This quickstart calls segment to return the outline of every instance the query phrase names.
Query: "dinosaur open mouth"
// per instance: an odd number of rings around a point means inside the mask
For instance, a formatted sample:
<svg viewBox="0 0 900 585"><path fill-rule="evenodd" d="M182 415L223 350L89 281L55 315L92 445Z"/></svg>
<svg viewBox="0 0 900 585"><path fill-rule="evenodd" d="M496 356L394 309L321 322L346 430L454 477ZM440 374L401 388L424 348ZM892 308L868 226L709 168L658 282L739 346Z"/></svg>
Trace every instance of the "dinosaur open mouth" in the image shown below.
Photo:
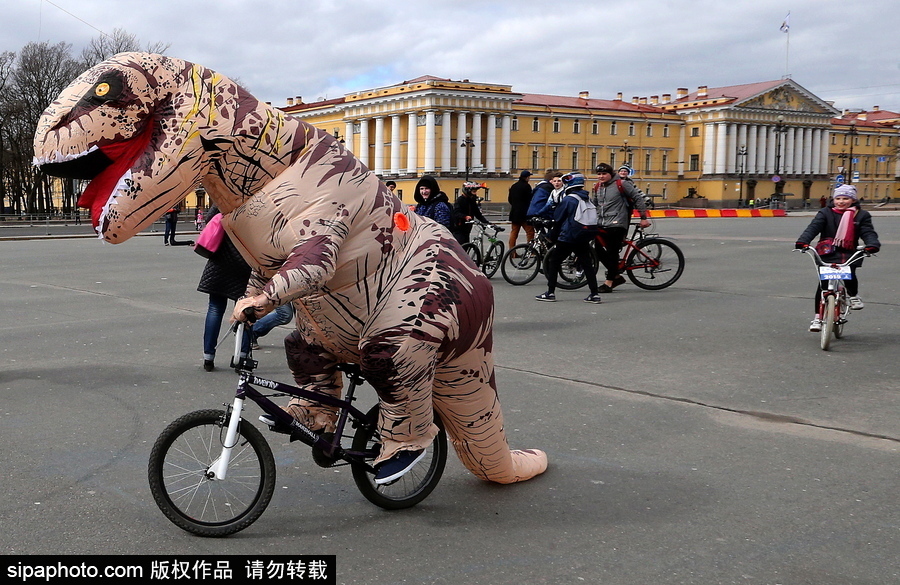
<svg viewBox="0 0 900 585"><path fill-rule="evenodd" d="M36 161L42 172L53 176L86 180L91 180L78 200L78 206L90 210L92 225L102 237L102 229L99 229L108 209L120 192L126 190L131 176L131 168L148 146L152 135L152 128L149 124L144 131L130 139L92 147L87 151L79 155L64 157L68 160L42 162Z"/></svg>

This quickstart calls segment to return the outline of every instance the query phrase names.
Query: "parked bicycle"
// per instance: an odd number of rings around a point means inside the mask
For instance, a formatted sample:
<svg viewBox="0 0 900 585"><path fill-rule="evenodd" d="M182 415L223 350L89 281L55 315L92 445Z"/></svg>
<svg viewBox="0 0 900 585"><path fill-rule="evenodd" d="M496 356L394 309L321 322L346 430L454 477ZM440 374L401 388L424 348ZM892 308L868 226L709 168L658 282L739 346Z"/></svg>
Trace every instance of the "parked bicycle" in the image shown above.
<svg viewBox="0 0 900 585"><path fill-rule="evenodd" d="M656 234L647 234L639 224L635 224L629 237L625 237L619 260L619 270L624 274L638 287L647 290L659 290L669 287L679 279L683 272L685 263L684 254L675 243ZM583 268L572 253L563 261L559 269L558 288L572 290L586 286L587 280ZM600 264L598 258L597 247L602 245L602 234L593 241L592 261L591 270L598 271ZM549 250L543 259L545 272L549 269Z"/></svg>
<svg viewBox="0 0 900 585"><path fill-rule="evenodd" d="M465 223L473 225L478 229L472 231L477 233L469 242L463 245L463 249L488 278L493 277L499 268L505 251L505 244L496 237L498 233L504 231L503 227L481 222L477 220L472 220Z"/></svg>
<svg viewBox="0 0 900 585"><path fill-rule="evenodd" d="M813 247L807 247L799 251L810 254L816 267L817 273L820 281L827 282L827 286L820 283L822 290L821 300L818 313L822 320L822 326L820 332L820 348L827 351L830 347L832 336L836 339L840 339L843 335L844 325L848 322L850 310L849 296L843 281L852 279L851 264L860 259L873 255L865 251L865 247L861 247L844 263L831 263L825 262Z"/></svg>
<svg viewBox="0 0 900 585"><path fill-rule="evenodd" d="M235 533L249 526L261 516L273 496L276 472L273 454L263 434L243 416L245 399L254 401L266 413L259 417L271 431L284 434L311 447L314 462L325 469L349 464L356 485L364 497L374 504L386 509L408 508L422 501L436 487L446 464L448 445L442 423L435 413L435 423L440 429L425 457L418 465L392 484L375 485L373 461L379 454L380 444L377 428L379 404L364 412L353 406L355 389L365 381L357 364L344 364L337 366L349 382L344 399L258 377L252 373L258 363L250 356L240 357L244 323L235 326L235 344L232 364L239 376L236 394L232 403L223 410L199 410L180 417L165 428L152 447L148 469L150 489L156 503L169 520L184 530L201 536L216 537ZM335 432L312 431L270 400L270 397L297 396L339 409ZM272 394L262 394L254 385L270 390Z"/></svg>
<svg viewBox="0 0 900 585"><path fill-rule="evenodd" d="M514 246L507 251L501 262L501 274L506 281L513 285L524 285L529 283L541 272L544 259L552 243L547 235L547 230L552 221L548 220L542 220L536 221L532 220L536 233L535 237L529 242Z"/></svg>

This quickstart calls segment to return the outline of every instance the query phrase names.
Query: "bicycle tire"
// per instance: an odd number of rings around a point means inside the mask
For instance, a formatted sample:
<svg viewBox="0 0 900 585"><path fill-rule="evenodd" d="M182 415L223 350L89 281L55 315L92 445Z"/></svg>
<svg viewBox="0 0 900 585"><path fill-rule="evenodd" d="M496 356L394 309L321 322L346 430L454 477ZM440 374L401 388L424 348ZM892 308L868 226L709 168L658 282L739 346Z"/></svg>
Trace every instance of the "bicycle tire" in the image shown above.
<svg viewBox="0 0 900 585"><path fill-rule="evenodd" d="M528 284L538 275L543 260L541 255L533 243L526 243L517 245L507 250L501 263L501 273L504 279L511 285L519 286Z"/></svg>
<svg viewBox="0 0 900 585"><path fill-rule="evenodd" d="M464 251L475 264L476 266L480 268L482 264L482 255L480 250L476 244L469 242L462 245Z"/></svg>
<svg viewBox="0 0 900 585"><path fill-rule="evenodd" d="M586 273L580 266L574 253L570 253L562 262L557 272L557 287L564 290L575 290L584 287L587 283ZM549 274L550 268L550 261L551 255L555 249L553 245L548 251L543 260L543 269L545 274ZM591 260L592 264L591 269L596 274L599 267L599 261L592 248L591 250Z"/></svg>
<svg viewBox="0 0 900 585"><path fill-rule="evenodd" d="M156 503L165 516L177 526L198 536L217 537L230 535L246 528L258 519L271 501L275 485L275 463L271 449L262 434L249 422L242 420L239 427L239 441L233 452L225 479L212 481L207 476L207 471L220 455L227 425L226 414L221 410L202 410L186 414L169 424L158 437L151 451L148 469L150 490Z"/></svg>
<svg viewBox="0 0 900 585"><path fill-rule="evenodd" d="M483 272L487 278L492 278L499 269L503 259L505 250L505 246L503 242L495 241L489 248L483 259L481 266Z"/></svg>
<svg viewBox="0 0 900 585"><path fill-rule="evenodd" d="M638 287L647 290L660 290L668 287L675 283L683 273L685 261L683 251L671 241L659 238L646 238L635 243L635 248L629 254L625 263L625 270L630 280Z"/></svg>
<svg viewBox="0 0 900 585"><path fill-rule="evenodd" d="M849 312L847 295L845 289L841 288L837 294L835 310L835 318L834 331L833 331L835 339L840 339L843 335L843 328L846 321L846 317Z"/></svg>
<svg viewBox="0 0 900 585"><path fill-rule="evenodd" d="M365 466L357 464L352 465L351 469L354 480L362 495L372 503L384 509L393 510L409 508L419 503L429 495L437 485L445 468L448 452L448 443L446 433L439 418L435 412L435 423L439 428L439 432L428 449L424 458L406 474L396 481L385 485L377 485L374 481L374 473ZM352 449L356 451L370 450L376 453L379 440L376 424L360 424L353 437ZM368 413L369 420L378 421L379 405L375 405Z"/></svg>
<svg viewBox="0 0 900 585"><path fill-rule="evenodd" d="M820 333L820 345L821 349L826 351L830 348L831 339L835 324L836 308L836 300L834 294L830 294L823 300L823 324Z"/></svg>

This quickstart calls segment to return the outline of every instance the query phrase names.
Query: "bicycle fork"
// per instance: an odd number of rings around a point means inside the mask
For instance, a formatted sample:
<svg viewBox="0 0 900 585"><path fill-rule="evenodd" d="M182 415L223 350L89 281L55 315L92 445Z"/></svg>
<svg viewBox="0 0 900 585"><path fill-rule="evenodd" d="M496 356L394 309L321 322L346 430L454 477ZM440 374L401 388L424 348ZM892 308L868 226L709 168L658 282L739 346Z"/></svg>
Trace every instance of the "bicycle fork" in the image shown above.
<svg viewBox="0 0 900 585"><path fill-rule="evenodd" d="M222 442L222 451L218 458L210 465L206 475L209 480L221 480L225 479L233 448L236 446L239 426L241 422L241 416L244 400L242 397L236 397L229 412L228 426L225 434L225 438Z"/></svg>

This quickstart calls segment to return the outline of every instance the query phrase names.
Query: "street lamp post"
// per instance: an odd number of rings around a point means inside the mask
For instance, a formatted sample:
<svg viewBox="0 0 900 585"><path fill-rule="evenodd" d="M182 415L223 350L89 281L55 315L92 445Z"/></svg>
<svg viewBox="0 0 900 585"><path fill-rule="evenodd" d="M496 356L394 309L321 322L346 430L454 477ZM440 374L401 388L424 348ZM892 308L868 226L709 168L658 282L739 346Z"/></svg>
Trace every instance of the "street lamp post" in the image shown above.
<svg viewBox="0 0 900 585"><path fill-rule="evenodd" d="M780 180L781 164L782 134L787 133L787 127L784 123L784 116L782 115L777 116L777 121L775 125L776 138L775 153L775 174Z"/></svg>
<svg viewBox="0 0 900 585"><path fill-rule="evenodd" d="M850 138L850 146L847 177L847 184L853 184L853 150L854 142L858 133L856 126L856 119L850 120L850 128L847 133Z"/></svg>
<svg viewBox="0 0 900 585"><path fill-rule="evenodd" d="M743 190L745 167L745 161L747 154L747 148L745 145L741 145L737 152L737 156L740 158L739 173L740 178L738 208L742 207L743 203Z"/></svg>
<svg viewBox="0 0 900 585"><path fill-rule="evenodd" d="M469 182L470 164L471 150L475 145L474 141L472 141L470 133L466 133L465 138L460 144L460 148L465 148L465 181Z"/></svg>
<svg viewBox="0 0 900 585"><path fill-rule="evenodd" d="M624 144L619 150L625 153L624 157L625 161L625 164L628 164L633 170L634 166L631 160L631 154L633 149L628 146L628 141L624 139Z"/></svg>

